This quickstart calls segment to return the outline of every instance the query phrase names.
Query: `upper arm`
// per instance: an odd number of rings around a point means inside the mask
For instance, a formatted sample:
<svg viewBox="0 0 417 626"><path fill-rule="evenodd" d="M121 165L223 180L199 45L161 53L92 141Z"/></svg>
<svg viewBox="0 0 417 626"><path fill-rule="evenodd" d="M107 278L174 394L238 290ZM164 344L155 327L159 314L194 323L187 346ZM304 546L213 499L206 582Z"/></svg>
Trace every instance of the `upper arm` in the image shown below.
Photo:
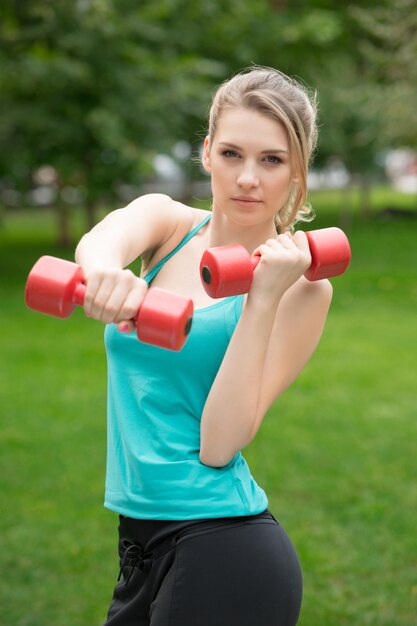
<svg viewBox="0 0 417 626"><path fill-rule="evenodd" d="M255 435L266 412L279 395L294 381L304 368L313 354L320 340L332 298L332 287L330 282L326 280L310 282L302 278L286 292L278 308L265 361L253 436Z"/></svg>
<svg viewBox="0 0 417 626"><path fill-rule="evenodd" d="M123 261L124 267L144 254L160 247L178 233L180 239L187 233L193 222L193 210L163 194L148 194L135 199L125 207L111 212L86 235L107 234L114 240L118 240L123 249Z"/></svg>

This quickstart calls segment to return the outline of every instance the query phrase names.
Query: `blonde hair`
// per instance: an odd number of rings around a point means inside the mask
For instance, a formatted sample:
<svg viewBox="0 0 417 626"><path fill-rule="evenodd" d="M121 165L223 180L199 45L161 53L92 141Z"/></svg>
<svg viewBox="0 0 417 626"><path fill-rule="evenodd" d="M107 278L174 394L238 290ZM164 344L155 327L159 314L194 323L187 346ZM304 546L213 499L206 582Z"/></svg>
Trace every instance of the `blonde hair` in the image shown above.
<svg viewBox="0 0 417 626"><path fill-rule="evenodd" d="M273 68L254 66L242 71L220 85L214 95L210 110L208 134L211 142L216 132L219 118L225 108L242 107L259 112L278 122L284 127L288 139L293 170L296 174L299 182L292 184L286 203L275 213L275 224L278 232L292 230L296 222L314 220L314 212L306 202L307 194L307 179L308 169L317 141L317 112L316 93L309 94L308 90L298 81Z"/></svg>

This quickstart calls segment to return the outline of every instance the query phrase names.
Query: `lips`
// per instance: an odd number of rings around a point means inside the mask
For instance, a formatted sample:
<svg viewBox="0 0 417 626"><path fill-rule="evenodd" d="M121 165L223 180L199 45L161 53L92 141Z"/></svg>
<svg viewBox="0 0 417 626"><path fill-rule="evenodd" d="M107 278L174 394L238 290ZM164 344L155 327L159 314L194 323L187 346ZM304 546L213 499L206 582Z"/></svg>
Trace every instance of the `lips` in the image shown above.
<svg viewBox="0 0 417 626"><path fill-rule="evenodd" d="M261 201L260 200L251 196L239 196L237 197L233 197L232 199L239 202L248 203L258 203Z"/></svg>

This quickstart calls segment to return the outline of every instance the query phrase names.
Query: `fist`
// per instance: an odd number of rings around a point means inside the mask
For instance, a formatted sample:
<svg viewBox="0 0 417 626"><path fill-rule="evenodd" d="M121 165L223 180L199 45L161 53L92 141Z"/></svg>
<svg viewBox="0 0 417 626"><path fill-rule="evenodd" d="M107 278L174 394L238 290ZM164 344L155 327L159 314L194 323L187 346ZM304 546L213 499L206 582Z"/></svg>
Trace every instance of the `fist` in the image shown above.
<svg viewBox="0 0 417 626"><path fill-rule="evenodd" d="M260 255L260 261L254 273L254 278L252 286L256 292L259 289L277 295L281 295L302 276L311 264L311 256L308 242L306 234L302 231L298 231L293 235L287 233L278 235L277 238L269 239L254 251L254 255Z"/></svg>
<svg viewBox="0 0 417 626"><path fill-rule="evenodd" d="M106 324L115 323L119 324L119 330L126 332L132 332L135 326L134 321L147 292L147 283L129 270L119 269L92 269L86 277L86 291L84 303L84 309L87 315Z"/></svg>

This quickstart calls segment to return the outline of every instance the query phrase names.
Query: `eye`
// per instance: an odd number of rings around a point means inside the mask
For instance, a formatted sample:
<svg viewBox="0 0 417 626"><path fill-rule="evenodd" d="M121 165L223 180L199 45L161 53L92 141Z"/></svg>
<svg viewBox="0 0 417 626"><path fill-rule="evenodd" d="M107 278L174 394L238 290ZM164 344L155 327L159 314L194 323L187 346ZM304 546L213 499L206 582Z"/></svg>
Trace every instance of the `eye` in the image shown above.
<svg viewBox="0 0 417 626"><path fill-rule="evenodd" d="M239 156L239 155L235 150L229 149L225 149L227 150L223 150L221 154L225 157L228 158L235 158Z"/></svg>
<svg viewBox="0 0 417 626"><path fill-rule="evenodd" d="M283 163L283 160L279 157L275 155L267 155L264 159L267 163L276 164Z"/></svg>

